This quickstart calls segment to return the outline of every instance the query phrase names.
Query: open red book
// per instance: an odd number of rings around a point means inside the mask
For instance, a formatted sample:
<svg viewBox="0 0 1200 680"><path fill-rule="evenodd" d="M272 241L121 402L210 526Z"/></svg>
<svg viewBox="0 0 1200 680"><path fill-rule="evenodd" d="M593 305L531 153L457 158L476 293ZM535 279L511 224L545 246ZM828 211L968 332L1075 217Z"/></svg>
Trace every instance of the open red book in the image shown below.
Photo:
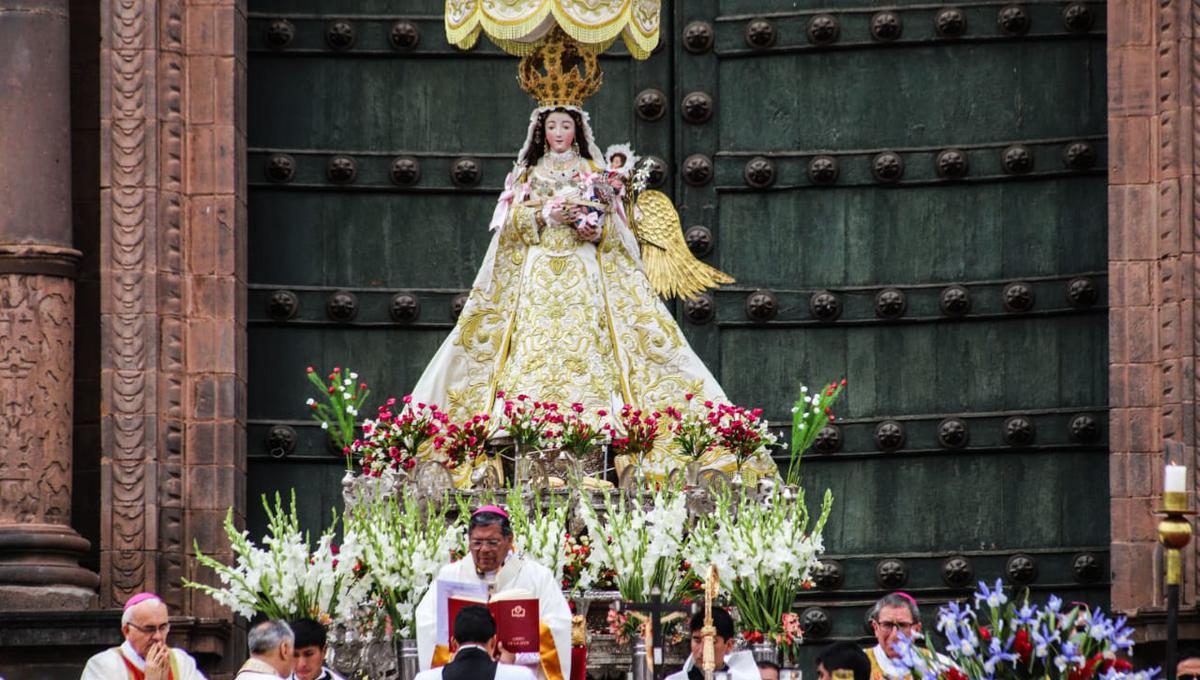
<svg viewBox="0 0 1200 680"><path fill-rule="evenodd" d="M537 598L526 589L510 589L493 595L488 601L465 595L456 595L448 598L448 616L449 634L452 639L454 635L453 625L455 617L463 607L474 604L487 606L496 622L498 640L506 650L514 653L539 652L540 648L539 607Z"/></svg>

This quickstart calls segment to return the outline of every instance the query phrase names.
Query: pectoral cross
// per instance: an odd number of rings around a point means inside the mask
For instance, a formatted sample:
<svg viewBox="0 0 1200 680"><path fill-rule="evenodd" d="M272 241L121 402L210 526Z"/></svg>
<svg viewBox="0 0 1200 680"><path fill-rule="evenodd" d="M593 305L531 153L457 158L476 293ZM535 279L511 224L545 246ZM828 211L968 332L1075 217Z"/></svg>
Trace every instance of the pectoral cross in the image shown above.
<svg viewBox="0 0 1200 680"><path fill-rule="evenodd" d="M661 590L654 586L649 595L649 602L641 603L624 603L618 599L614 604L618 612L623 608L637 612L643 612L649 615L651 624L649 644L647 646L647 664L655 680L661 680L662 676L663 657L662 636L662 615L675 612L691 613L691 605L663 602Z"/></svg>

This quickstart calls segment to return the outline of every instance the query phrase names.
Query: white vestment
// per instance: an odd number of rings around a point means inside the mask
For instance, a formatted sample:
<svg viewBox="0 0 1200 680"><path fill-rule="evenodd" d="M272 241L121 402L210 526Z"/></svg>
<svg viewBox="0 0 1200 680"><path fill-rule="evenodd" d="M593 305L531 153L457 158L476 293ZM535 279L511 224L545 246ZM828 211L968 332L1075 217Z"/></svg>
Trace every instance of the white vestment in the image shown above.
<svg viewBox="0 0 1200 680"><path fill-rule="evenodd" d="M761 674L751 652L747 651L741 651L726 655L725 660L728 670L730 680L760 680ZM666 680L688 680L688 673L695 664L690 654L681 670L666 677Z"/></svg>
<svg viewBox="0 0 1200 680"><path fill-rule="evenodd" d="M252 657L246 661L235 675L233 680L281 680L278 674L270 664Z"/></svg>
<svg viewBox="0 0 1200 680"><path fill-rule="evenodd" d="M517 588L529 591L538 598L540 621L552 634L562 679L551 678L548 680L562 680L570 677L572 623L570 610L559 583L550 570L534 561L511 554L495 577L494 592ZM416 612L416 624L420 669L430 669L438 641L436 582L429 587ZM472 557L468 554L465 558L442 568L435 579L467 583L486 583L487 579L477 573ZM526 665L525 661L533 654L520 654L517 659L520 664L530 669L539 680L547 680L545 665L536 662Z"/></svg>
<svg viewBox="0 0 1200 680"><path fill-rule="evenodd" d="M122 654L140 670L145 671L145 661L136 652L127 640L120 648L120 655L116 648L109 649L92 656L88 661L79 680L127 680L131 677L121 655ZM198 670L195 660L183 650L172 647L171 651L177 676L173 680L206 680Z"/></svg>
<svg viewBox="0 0 1200 680"><path fill-rule="evenodd" d="M876 667L882 672L882 677L897 680L901 680L910 676L912 671L896 663L887 656L886 652L881 645L878 644L866 651L872 662L873 677Z"/></svg>

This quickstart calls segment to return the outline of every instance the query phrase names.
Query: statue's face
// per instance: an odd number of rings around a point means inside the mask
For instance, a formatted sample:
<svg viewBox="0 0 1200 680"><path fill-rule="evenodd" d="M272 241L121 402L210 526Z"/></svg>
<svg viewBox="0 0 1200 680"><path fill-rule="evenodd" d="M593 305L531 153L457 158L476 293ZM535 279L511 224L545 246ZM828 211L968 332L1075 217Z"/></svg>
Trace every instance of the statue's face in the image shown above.
<svg viewBox="0 0 1200 680"><path fill-rule="evenodd" d="M545 135L550 149L557 153L561 153L571 148L576 136L575 122L569 114L555 111L547 116L545 123Z"/></svg>

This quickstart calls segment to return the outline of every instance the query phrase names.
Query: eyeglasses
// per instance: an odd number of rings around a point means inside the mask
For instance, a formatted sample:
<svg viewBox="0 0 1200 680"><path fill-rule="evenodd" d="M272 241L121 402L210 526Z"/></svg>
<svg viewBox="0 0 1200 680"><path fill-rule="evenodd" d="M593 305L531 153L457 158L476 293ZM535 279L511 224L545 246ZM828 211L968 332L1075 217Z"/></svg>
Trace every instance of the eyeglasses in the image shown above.
<svg viewBox="0 0 1200 680"><path fill-rule="evenodd" d="M145 634L152 635L156 633L167 634L169 631L171 625L169 622L156 626L143 626L130 622L127 625Z"/></svg>
<svg viewBox="0 0 1200 680"><path fill-rule="evenodd" d="M875 623L886 632L890 633L896 630L899 630L904 633L908 634L915 624L911 622L883 621L876 621Z"/></svg>
<svg viewBox="0 0 1200 680"><path fill-rule="evenodd" d="M490 539L486 540L469 540L469 548L473 550L485 547L496 549L500 544L502 540L495 539Z"/></svg>
<svg viewBox="0 0 1200 680"><path fill-rule="evenodd" d="M1177 680L1200 680L1200 674L1182 674L1177 676Z"/></svg>

